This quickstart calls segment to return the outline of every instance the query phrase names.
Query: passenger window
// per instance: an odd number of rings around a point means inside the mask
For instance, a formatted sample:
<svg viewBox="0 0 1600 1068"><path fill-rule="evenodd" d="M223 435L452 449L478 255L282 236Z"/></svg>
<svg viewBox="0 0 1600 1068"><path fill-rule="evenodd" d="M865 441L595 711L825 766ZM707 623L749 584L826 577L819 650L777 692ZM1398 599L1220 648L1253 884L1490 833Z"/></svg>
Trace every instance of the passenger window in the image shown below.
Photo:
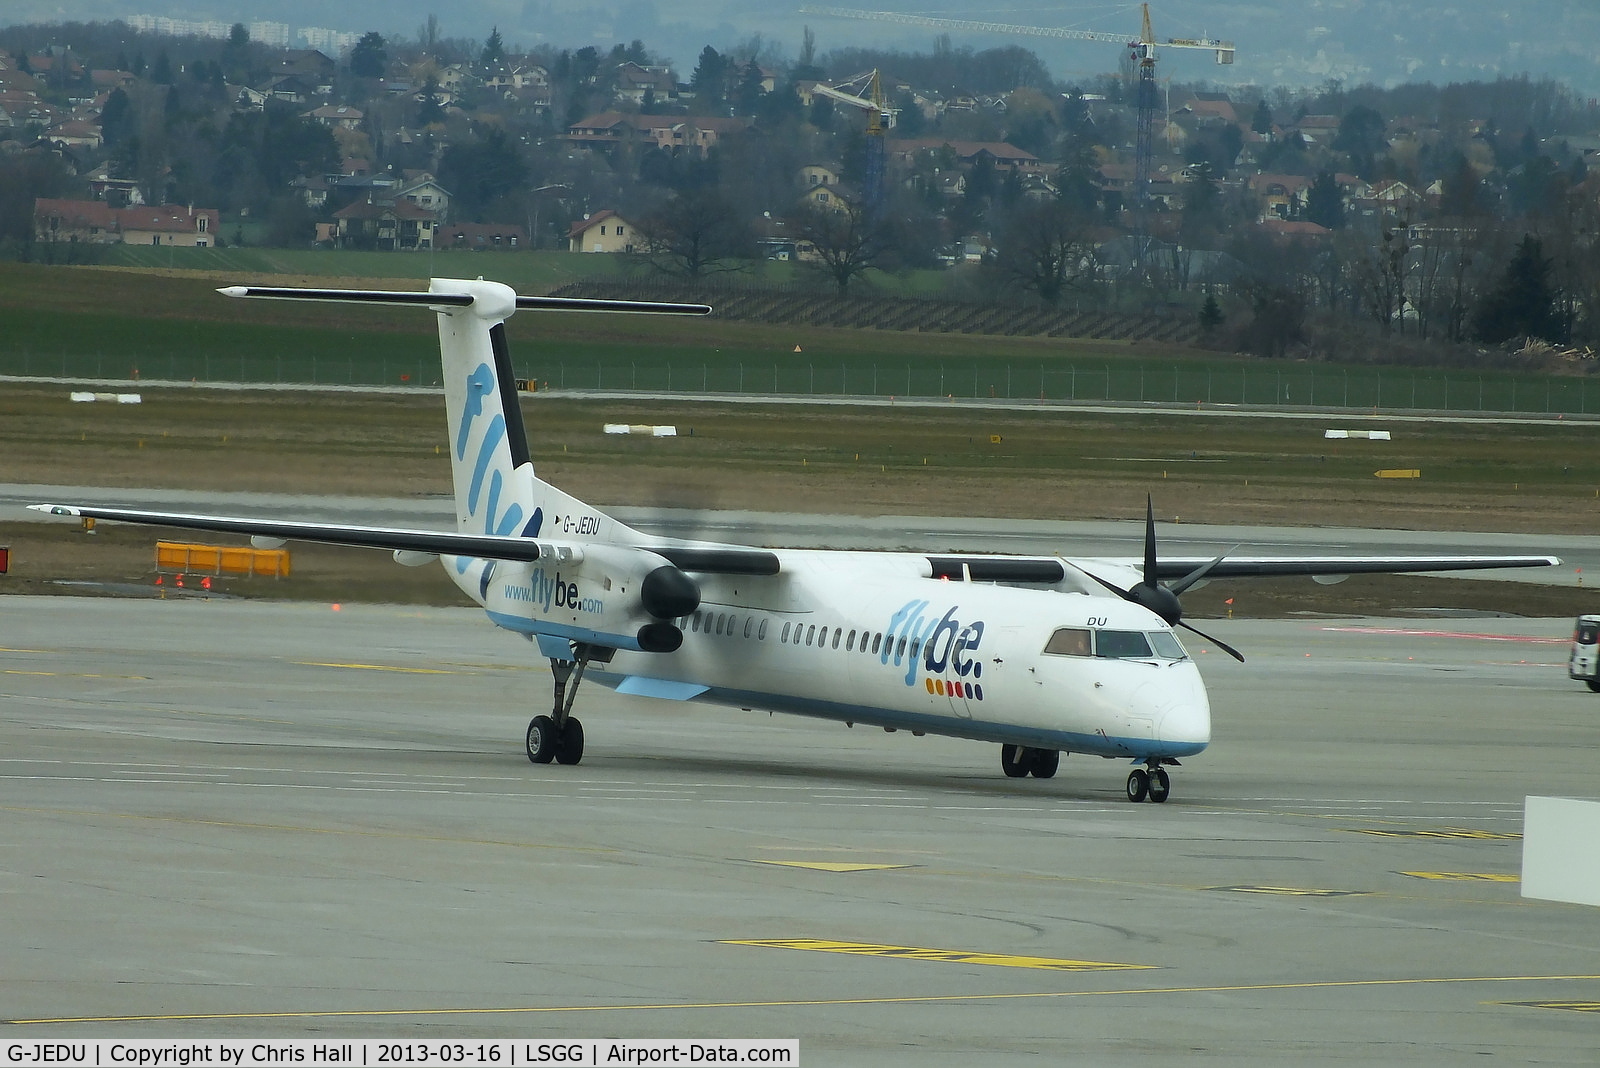
<svg viewBox="0 0 1600 1068"><path fill-rule="evenodd" d="M760 622L758 629L757 640L760 641L764 641L767 629L767 621L764 617Z"/></svg>
<svg viewBox="0 0 1600 1068"><path fill-rule="evenodd" d="M789 639L791 626L790 622L785 622L780 637L780 642L787 643Z"/></svg>
<svg viewBox="0 0 1600 1068"><path fill-rule="evenodd" d="M874 633L873 638L871 652L875 654L879 653L881 649L882 633Z"/></svg>
<svg viewBox="0 0 1600 1068"><path fill-rule="evenodd" d="M832 648L836 650L838 649L840 644L841 630L837 628L834 631L832 642Z"/></svg>
<svg viewBox="0 0 1600 1068"><path fill-rule="evenodd" d="M896 659L903 658L906 652L908 642L905 637L901 637L895 655Z"/></svg>
<svg viewBox="0 0 1600 1068"><path fill-rule="evenodd" d="M1153 655L1149 644L1144 634L1136 631L1120 631L1102 630L1095 633L1095 648L1097 656L1103 658L1136 659L1148 659Z"/></svg>
<svg viewBox="0 0 1600 1068"><path fill-rule="evenodd" d="M910 657L913 661L918 657L921 645L920 639L912 642L910 649Z"/></svg>
<svg viewBox="0 0 1600 1068"><path fill-rule="evenodd" d="M1087 629L1073 628L1060 628L1053 633L1044 650L1045 654L1072 656L1091 656L1090 633Z"/></svg>
<svg viewBox="0 0 1600 1068"><path fill-rule="evenodd" d="M753 617L747 617L744 629L744 637L748 640L751 636L752 632L752 628L754 621Z"/></svg>
<svg viewBox="0 0 1600 1068"><path fill-rule="evenodd" d="M697 611L691 618L691 631L696 633L699 631L701 622L701 614Z"/></svg>
<svg viewBox="0 0 1600 1068"><path fill-rule="evenodd" d="M856 635L856 631L853 629L849 631L846 641L846 652L854 651L854 644Z"/></svg>
<svg viewBox="0 0 1600 1068"><path fill-rule="evenodd" d="M808 629L806 639L806 645L811 646L815 637L816 627L811 625Z"/></svg>
<svg viewBox="0 0 1600 1068"><path fill-rule="evenodd" d="M730 613L728 617L726 632L727 636L731 637L735 636L737 628L737 619L736 615Z"/></svg>
<svg viewBox="0 0 1600 1068"><path fill-rule="evenodd" d="M725 617L724 613L718 613L715 618L715 634L720 636L723 632Z"/></svg>
<svg viewBox="0 0 1600 1068"><path fill-rule="evenodd" d="M817 646L821 647L825 646L827 642L828 632L827 626L820 629Z"/></svg>

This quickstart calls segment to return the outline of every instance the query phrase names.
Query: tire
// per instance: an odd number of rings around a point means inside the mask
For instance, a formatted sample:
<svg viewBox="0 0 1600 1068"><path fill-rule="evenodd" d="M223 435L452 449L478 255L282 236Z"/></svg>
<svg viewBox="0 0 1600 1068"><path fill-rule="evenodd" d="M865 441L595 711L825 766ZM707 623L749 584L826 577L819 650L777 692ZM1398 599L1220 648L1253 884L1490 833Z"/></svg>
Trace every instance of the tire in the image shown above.
<svg viewBox="0 0 1600 1068"><path fill-rule="evenodd" d="M536 764L548 764L555 758L558 734L552 717L541 715L533 718L529 723L526 734L526 749L529 761Z"/></svg>
<svg viewBox="0 0 1600 1068"><path fill-rule="evenodd" d="M1585 680L1588 687L1592 692L1600 692L1600 678L1594 678Z"/></svg>
<svg viewBox="0 0 1600 1068"><path fill-rule="evenodd" d="M582 759L584 746L584 735L581 721L569 717L555 745L555 761L563 765L578 765Z"/></svg>
<svg viewBox="0 0 1600 1068"><path fill-rule="evenodd" d="M1170 778L1167 772L1161 768L1156 768L1149 774L1148 799L1154 803L1165 803L1170 795Z"/></svg>
<svg viewBox="0 0 1600 1068"><path fill-rule="evenodd" d="M1049 779L1055 776L1059 764L1060 754L1058 750L1034 749L1029 751L1031 755L1030 769L1033 776L1040 779Z"/></svg>
<svg viewBox="0 0 1600 1068"><path fill-rule="evenodd" d="M1150 777L1144 769L1136 768L1129 774L1126 785L1127 798L1131 802L1136 803L1144 801L1149 794L1150 786Z"/></svg>
<svg viewBox="0 0 1600 1068"><path fill-rule="evenodd" d="M1025 778L1029 773L1029 750L1019 746L1003 743L1001 753L1001 764L1004 774L1011 778Z"/></svg>

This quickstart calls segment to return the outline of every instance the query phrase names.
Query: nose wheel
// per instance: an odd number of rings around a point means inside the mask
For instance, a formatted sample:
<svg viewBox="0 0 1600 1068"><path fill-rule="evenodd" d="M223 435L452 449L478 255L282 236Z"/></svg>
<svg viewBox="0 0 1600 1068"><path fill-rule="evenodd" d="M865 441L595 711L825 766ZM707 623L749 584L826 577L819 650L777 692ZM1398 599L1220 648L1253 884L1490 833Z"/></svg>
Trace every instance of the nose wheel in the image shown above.
<svg viewBox="0 0 1600 1068"><path fill-rule="evenodd" d="M1156 765L1149 768L1136 768L1129 774L1126 785L1127 800L1135 803L1146 801L1162 804L1168 800L1171 788L1170 777L1162 767Z"/></svg>

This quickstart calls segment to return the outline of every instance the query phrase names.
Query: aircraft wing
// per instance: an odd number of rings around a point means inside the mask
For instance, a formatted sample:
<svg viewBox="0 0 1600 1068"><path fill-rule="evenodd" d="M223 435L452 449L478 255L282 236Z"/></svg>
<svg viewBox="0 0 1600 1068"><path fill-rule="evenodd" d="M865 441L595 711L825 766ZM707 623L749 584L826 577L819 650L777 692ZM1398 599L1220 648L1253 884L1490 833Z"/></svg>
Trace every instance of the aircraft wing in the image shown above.
<svg viewBox="0 0 1600 1068"><path fill-rule="evenodd" d="M1367 557L1339 556L1272 557L1227 556L1209 570L1204 578L1294 576L1343 576L1356 574L1437 572L1556 566L1562 563L1558 557L1533 555L1499 555L1477 556L1456 555L1452 556L1389 556ZM1158 576L1164 580L1179 580L1212 561L1207 557L1172 557L1158 560ZM1133 557L1103 560L1103 562L1139 570L1143 562Z"/></svg>
<svg viewBox="0 0 1600 1068"><path fill-rule="evenodd" d="M35 504L28 508L51 515L87 518L358 547L518 561L535 561L557 555L562 550L582 549L582 543L510 536L317 523L244 517L232 517L60 504ZM771 575L780 571L777 554L761 549L631 546L653 552L686 571L703 573Z"/></svg>

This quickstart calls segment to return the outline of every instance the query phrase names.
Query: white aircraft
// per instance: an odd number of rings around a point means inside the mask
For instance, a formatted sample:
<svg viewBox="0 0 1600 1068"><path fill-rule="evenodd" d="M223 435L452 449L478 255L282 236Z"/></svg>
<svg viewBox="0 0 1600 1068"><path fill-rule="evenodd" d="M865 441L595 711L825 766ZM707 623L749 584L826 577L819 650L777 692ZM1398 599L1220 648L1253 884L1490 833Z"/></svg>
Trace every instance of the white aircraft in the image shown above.
<svg viewBox="0 0 1600 1068"><path fill-rule="evenodd" d="M1050 778L1062 752L1131 760L1128 800L1167 801L1170 767L1208 747L1211 710L1201 675L1173 629L1186 628L1242 661L1241 654L1183 622L1178 595L1203 578L1254 575L1339 575L1555 565L1549 556L1348 557L1157 559L1153 512L1147 508L1144 560L768 549L655 537L633 529L536 477L529 455L503 322L519 309L705 314L708 306L523 297L497 282L433 279L428 293L236 287L219 291L233 297L350 302L423 308L437 313L458 530L441 532L144 511L65 504L29 506L50 514L249 534L262 546L290 539L387 549L408 566L437 561L495 624L536 641L555 676L552 711L534 716L526 729L526 753L533 763L579 764L584 752L584 729L572 712L580 682L587 677L627 694L677 701L700 701L998 743L1006 776Z"/></svg>

